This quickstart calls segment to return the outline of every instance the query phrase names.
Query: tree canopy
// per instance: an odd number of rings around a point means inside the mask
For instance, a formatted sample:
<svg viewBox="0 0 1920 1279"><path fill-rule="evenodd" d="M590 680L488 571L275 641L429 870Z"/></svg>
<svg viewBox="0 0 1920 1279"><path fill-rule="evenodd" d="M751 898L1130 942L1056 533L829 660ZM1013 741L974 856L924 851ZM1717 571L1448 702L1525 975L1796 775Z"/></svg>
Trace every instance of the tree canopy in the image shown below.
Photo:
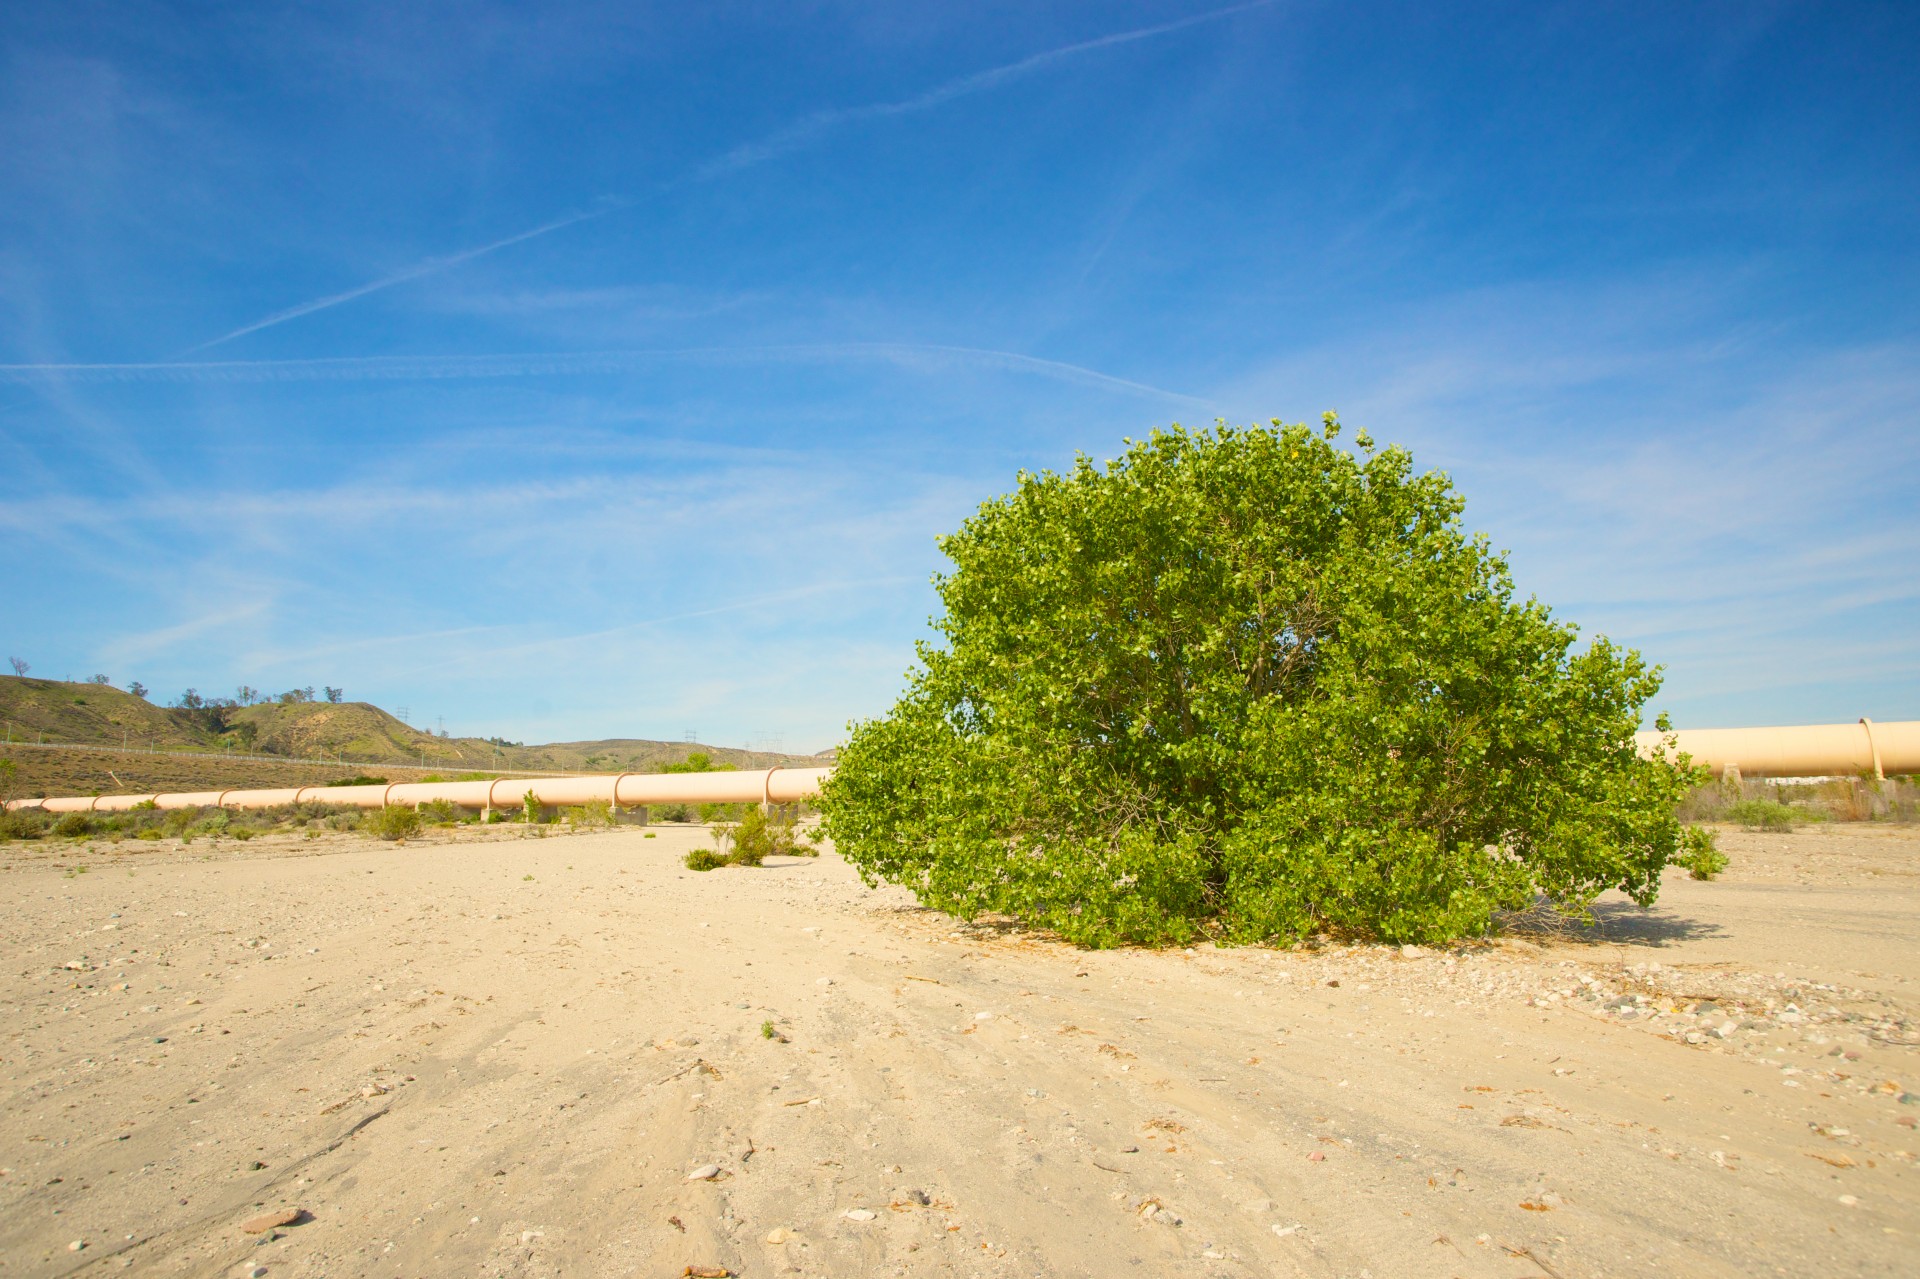
<svg viewBox="0 0 1920 1279"><path fill-rule="evenodd" d="M1612 887L1647 905L1682 838L1673 805L1694 779L1689 769L1636 755L1632 737L1660 676L1637 653L1600 638L1576 649L1576 630L1533 599L1517 600L1504 557L1461 527L1462 500L1442 473L1417 473L1403 448L1342 450L1331 414L1318 433L1303 426L1161 430L1102 468L1083 457L1068 474L1028 473L939 544L954 567L934 580L946 610L891 714L855 725L821 799L829 833L866 880L905 884L925 903L963 916L1003 913L1087 944L1283 940L1320 932L1393 941L1438 940L1485 931L1495 913L1546 898L1578 914Z"/></svg>

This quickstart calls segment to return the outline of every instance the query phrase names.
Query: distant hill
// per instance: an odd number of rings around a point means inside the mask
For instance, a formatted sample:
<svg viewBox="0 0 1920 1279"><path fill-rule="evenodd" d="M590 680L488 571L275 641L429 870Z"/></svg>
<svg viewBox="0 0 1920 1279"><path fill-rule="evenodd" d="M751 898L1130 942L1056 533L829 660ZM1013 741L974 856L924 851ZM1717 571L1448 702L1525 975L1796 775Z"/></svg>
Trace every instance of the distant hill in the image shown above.
<svg viewBox="0 0 1920 1279"><path fill-rule="evenodd" d="M442 737L415 729L378 707L366 702L270 701L247 706L163 707L109 685L0 676L0 718L4 740L149 750L206 752L215 755L250 755L299 760L322 759L379 766L411 766L455 771L552 772L652 771L701 750L717 762L744 768L819 765L832 755L806 756L645 739L611 739L532 745L505 745L479 738Z"/></svg>

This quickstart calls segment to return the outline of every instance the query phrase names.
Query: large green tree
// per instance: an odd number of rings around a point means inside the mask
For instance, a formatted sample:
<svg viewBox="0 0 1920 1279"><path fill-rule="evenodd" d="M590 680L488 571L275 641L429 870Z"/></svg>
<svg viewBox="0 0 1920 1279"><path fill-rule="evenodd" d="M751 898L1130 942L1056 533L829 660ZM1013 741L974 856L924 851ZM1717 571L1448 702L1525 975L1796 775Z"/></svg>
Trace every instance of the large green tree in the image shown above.
<svg viewBox="0 0 1920 1279"><path fill-rule="evenodd" d="M946 612L891 714L855 725L821 800L830 834L864 878L907 885L927 904L968 917L1000 912L1089 944L1286 939L1321 931L1395 941L1443 939L1485 931L1494 913L1547 898L1578 914L1610 887L1649 904L1682 836L1673 805L1694 778L1689 769L1637 756L1632 736L1660 678L1636 653L1599 639L1576 651L1576 629L1515 594L1503 557L1461 529L1462 502L1443 474L1417 474L1402 448L1342 450L1332 416L1317 433L1302 425L1158 432L1103 469L1082 458L1070 474L1028 474L939 544L954 568L935 579Z"/></svg>

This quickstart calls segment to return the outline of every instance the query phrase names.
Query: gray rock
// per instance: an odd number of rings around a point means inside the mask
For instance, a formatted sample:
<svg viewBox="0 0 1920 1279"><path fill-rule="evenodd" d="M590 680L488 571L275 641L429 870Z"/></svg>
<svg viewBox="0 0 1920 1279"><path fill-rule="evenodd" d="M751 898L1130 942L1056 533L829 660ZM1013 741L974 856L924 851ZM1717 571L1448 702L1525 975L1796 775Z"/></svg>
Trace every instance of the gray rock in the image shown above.
<svg viewBox="0 0 1920 1279"><path fill-rule="evenodd" d="M720 1169L716 1164L707 1164L696 1168L688 1173L687 1180L711 1180L718 1176Z"/></svg>

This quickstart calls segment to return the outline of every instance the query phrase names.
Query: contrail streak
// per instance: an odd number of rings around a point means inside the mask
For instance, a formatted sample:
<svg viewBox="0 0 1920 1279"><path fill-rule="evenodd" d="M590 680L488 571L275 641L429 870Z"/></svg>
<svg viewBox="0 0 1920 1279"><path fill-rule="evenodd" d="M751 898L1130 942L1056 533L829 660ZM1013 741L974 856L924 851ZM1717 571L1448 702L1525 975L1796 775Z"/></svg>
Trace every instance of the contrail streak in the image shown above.
<svg viewBox="0 0 1920 1279"><path fill-rule="evenodd" d="M592 211L556 219L508 237L456 253L426 259L402 270L344 291L318 298L274 313L185 350L180 355L195 354L238 338L306 315L325 310L408 281L426 276L570 226L602 217L625 206L627 202L623 201Z"/></svg>
<svg viewBox="0 0 1920 1279"><path fill-rule="evenodd" d="M785 127L759 141L739 146L693 171L688 181L708 181L796 150L837 127L864 120L899 116L927 110L1031 73L1050 64L1096 50L1150 39L1278 3L1274 0L1251 0L1166 23L1103 36L1029 56L1012 63L960 77L902 101L820 112ZM430 258L379 279L278 311L180 352L182 356L195 354L237 339L461 264L572 225L594 220L633 203L623 200L593 211L557 219L505 238L461 252Z"/></svg>
<svg viewBox="0 0 1920 1279"><path fill-rule="evenodd" d="M1018 61L953 79L906 100L818 112L783 128L758 141L742 145L701 167L694 175L696 180L706 180L732 173L797 149L839 126L865 120L892 117L924 111L1024 76L1048 65L1092 51L1154 38L1254 9L1269 7L1279 0L1248 0L1248 2L1153 26L1108 35L1031 55Z"/></svg>

